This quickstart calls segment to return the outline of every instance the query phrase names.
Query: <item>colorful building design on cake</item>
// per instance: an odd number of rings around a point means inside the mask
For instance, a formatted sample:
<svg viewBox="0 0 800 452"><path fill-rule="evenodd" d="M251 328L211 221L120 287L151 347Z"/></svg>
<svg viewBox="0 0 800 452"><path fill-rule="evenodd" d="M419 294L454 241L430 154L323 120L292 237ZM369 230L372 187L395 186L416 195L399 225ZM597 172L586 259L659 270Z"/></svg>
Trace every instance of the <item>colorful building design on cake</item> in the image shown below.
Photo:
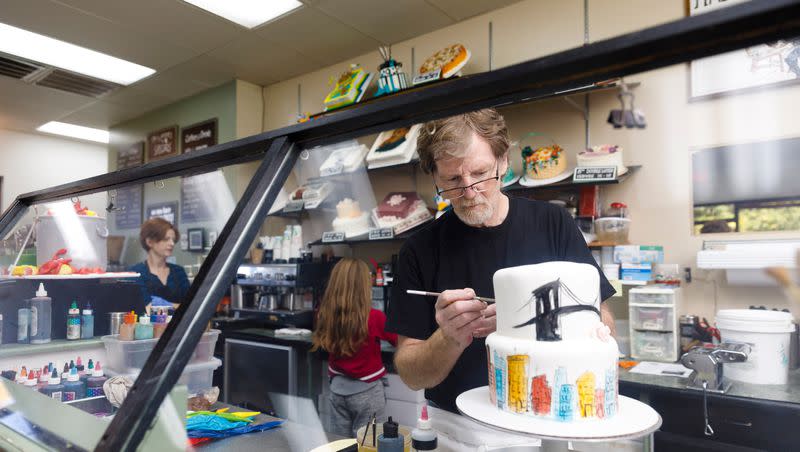
<svg viewBox="0 0 800 452"><path fill-rule="evenodd" d="M616 413L617 392L616 387L617 380L616 375L616 369L613 368L606 371L605 376L605 389L604 387L605 395L604 399L605 405L605 417L613 417Z"/></svg>
<svg viewBox="0 0 800 452"><path fill-rule="evenodd" d="M552 397L552 388L548 387L547 380L545 373L532 378L531 388L531 408L536 415L546 415L550 414Z"/></svg>
<svg viewBox="0 0 800 452"><path fill-rule="evenodd" d="M560 404L559 395L561 390L561 386L567 384L567 379L566 368L560 367L555 370L554 377L554 383L552 387L552 395L554 399L552 406L552 416L557 417L559 409Z"/></svg>
<svg viewBox="0 0 800 452"><path fill-rule="evenodd" d="M580 412L581 418L594 417L595 392L595 376L592 372L586 371L577 379L576 383L578 395L578 404Z"/></svg>
<svg viewBox="0 0 800 452"><path fill-rule="evenodd" d="M571 384L565 384L560 386L559 393L559 406L556 418L562 421L572 421L574 414L575 386Z"/></svg>
<svg viewBox="0 0 800 452"><path fill-rule="evenodd" d="M605 417L604 403L605 399L605 393L604 389L600 388L596 388L595 393L595 398L596 402L595 407L595 414L597 418L602 419Z"/></svg>
<svg viewBox="0 0 800 452"><path fill-rule="evenodd" d="M528 411L528 401L527 372L528 363L529 359L528 355L509 355L507 359L508 361L508 408L513 411L518 413L522 413Z"/></svg>
<svg viewBox="0 0 800 452"><path fill-rule="evenodd" d="M494 355L495 371L496 400L498 408L503 408L505 404L505 376L506 372L505 365L505 359L502 359L496 351Z"/></svg>
<svg viewBox="0 0 800 452"><path fill-rule="evenodd" d="M495 383L495 372L493 364L491 357L491 353L488 345L486 345L487 362L488 370L488 386L489 390L490 402L493 406L497 404L497 397Z"/></svg>

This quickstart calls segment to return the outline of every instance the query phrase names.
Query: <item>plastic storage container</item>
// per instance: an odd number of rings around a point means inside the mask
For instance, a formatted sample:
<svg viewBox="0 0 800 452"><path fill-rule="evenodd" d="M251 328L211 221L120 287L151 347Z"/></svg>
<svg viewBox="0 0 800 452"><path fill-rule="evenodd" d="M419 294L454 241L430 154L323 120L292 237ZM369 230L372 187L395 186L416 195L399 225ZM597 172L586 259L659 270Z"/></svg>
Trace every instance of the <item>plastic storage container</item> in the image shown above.
<svg viewBox="0 0 800 452"><path fill-rule="evenodd" d="M159 339L155 339L128 341L119 341L118 335L102 336L107 356L107 370L112 370L117 373L129 373L138 372L144 365L150 353ZM189 362L190 364L207 362L213 358L214 349L220 332L219 330L211 330L203 334Z"/></svg>
<svg viewBox="0 0 800 452"><path fill-rule="evenodd" d="M187 364L177 384L187 385L189 394L197 394L207 391L213 387L213 372L222 365L222 361L216 357L210 360L205 362ZM135 380L138 376L140 368L133 372L117 372L108 368L105 373L109 376L125 375Z"/></svg>
<svg viewBox="0 0 800 452"><path fill-rule="evenodd" d="M636 304L659 304L670 305L675 302L675 295L671 292L665 291L662 293L657 293L653 289L647 292L639 291L634 289L629 292L629 303Z"/></svg>
<svg viewBox="0 0 800 452"><path fill-rule="evenodd" d="M725 375L731 379L756 384L786 384L788 379L790 344L790 336L795 330L791 314L784 312L742 309L719 310L716 316L716 324L723 342L747 343L752 348L747 361L740 363L725 363Z"/></svg>
<svg viewBox="0 0 800 452"><path fill-rule="evenodd" d="M673 331L674 315L674 310L670 307L644 307L635 305L630 307L631 320L633 329L642 330L648 330L669 331Z"/></svg>
<svg viewBox="0 0 800 452"><path fill-rule="evenodd" d="M642 332L636 331L631 338L632 354L636 359L644 360L663 361L674 361L673 355L677 352L673 347L675 343L673 332L667 333L646 331Z"/></svg>
<svg viewBox="0 0 800 452"><path fill-rule="evenodd" d="M595 220L595 233L597 237L597 241L603 242L608 241L616 243L627 243L631 220L627 218L602 217Z"/></svg>

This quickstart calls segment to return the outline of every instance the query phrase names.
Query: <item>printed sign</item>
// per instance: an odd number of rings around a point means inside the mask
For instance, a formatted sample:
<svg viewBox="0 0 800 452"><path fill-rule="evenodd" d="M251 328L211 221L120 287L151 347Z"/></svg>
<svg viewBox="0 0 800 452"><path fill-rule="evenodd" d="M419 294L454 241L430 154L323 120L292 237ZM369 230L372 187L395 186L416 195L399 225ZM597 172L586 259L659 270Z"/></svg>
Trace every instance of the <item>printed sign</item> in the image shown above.
<svg viewBox="0 0 800 452"><path fill-rule="evenodd" d="M173 156L178 155L179 151L177 145L178 125L169 127L150 133L147 139L147 162L152 161Z"/></svg>
<svg viewBox="0 0 800 452"><path fill-rule="evenodd" d="M117 189L111 192L111 202L113 205L113 213L117 230L130 229L138 229L141 225L142 217L143 190L141 185L136 185ZM119 150L117 154L117 170L121 170L139 166L143 163L145 142L140 141L124 149Z"/></svg>
<svg viewBox="0 0 800 452"><path fill-rule="evenodd" d="M187 153L213 146L217 144L217 119L215 118L183 128L181 132L181 148L183 153Z"/></svg>
<svg viewBox="0 0 800 452"><path fill-rule="evenodd" d="M291 201L287 203L283 210L285 214L286 213L290 213L295 212L302 211L304 207L304 201L300 200L296 201Z"/></svg>
<svg viewBox="0 0 800 452"><path fill-rule="evenodd" d="M390 239L394 237L394 232L393 228L371 228L369 231L369 240L383 240Z"/></svg>
<svg viewBox="0 0 800 452"><path fill-rule="evenodd" d="M579 167L575 168L573 176L573 182L578 183L583 183L603 181L611 181L616 180L616 173L617 169L616 165L611 167Z"/></svg>
<svg viewBox="0 0 800 452"><path fill-rule="evenodd" d="M415 76L412 81L413 85L418 85L435 81L441 79L441 69L437 69L436 71L429 72Z"/></svg>
<svg viewBox="0 0 800 452"><path fill-rule="evenodd" d="M331 243L344 242L345 238L345 232L328 231L330 232L324 232L322 238L322 243Z"/></svg>
<svg viewBox="0 0 800 452"><path fill-rule="evenodd" d="M164 219L177 227L177 221L178 201L170 202L149 205L147 208L147 219L159 217Z"/></svg>
<svg viewBox="0 0 800 452"><path fill-rule="evenodd" d="M124 149L119 150L117 154L117 170L126 169L139 166L143 163L144 141L135 143Z"/></svg>

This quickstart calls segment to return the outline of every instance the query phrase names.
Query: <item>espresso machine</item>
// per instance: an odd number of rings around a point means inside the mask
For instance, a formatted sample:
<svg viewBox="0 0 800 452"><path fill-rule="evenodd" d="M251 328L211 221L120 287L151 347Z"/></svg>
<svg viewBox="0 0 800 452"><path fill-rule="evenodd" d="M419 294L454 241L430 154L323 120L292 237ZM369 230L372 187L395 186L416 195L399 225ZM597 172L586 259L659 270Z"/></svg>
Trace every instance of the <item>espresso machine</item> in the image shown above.
<svg viewBox="0 0 800 452"><path fill-rule="evenodd" d="M270 327L294 327L311 329L313 325L314 312L324 291L333 263L313 262L302 262L285 264L246 264L239 267L235 283L231 288L231 309L235 318L248 319L256 321Z"/></svg>

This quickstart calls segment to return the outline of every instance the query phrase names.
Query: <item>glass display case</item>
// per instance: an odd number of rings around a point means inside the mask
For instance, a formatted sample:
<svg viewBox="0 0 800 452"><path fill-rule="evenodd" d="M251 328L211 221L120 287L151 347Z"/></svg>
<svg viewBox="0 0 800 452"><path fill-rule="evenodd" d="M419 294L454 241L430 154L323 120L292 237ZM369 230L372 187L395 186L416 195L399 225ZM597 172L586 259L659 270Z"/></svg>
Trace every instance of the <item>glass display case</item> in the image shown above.
<svg viewBox="0 0 800 452"><path fill-rule="evenodd" d="M425 121L488 107L499 107L508 116L520 105L605 88L601 82L685 62L700 57L799 34L800 7L788 2L752 2L636 32L488 72L449 80L331 112L310 121L147 164L20 196L0 219L0 265L0 308L4 321L0 359L1 370L36 370L60 376L65 364L81 355L83 365L100 360L104 376L127 375L135 382L118 408L101 395L96 402L53 400L53 393L66 390L39 377L36 384L44 393L4 380L13 402L0 410L0 428L10 437L29 448L62 449L68 444L86 450L133 450L158 441L163 448L184 450L183 419L188 397L209 388L212 373L223 363L213 357L215 333L207 327L220 301L238 279L240 287L288 285L263 283L268 270L272 281L298 280L302 263L342 253L335 248L376 243L397 243L434 220L441 207L430 179L422 173L412 146ZM137 224L124 216L137 205L128 198L143 190L152 194L147 199L164 201L141 206L140 218L163 217L176 226L179 237L163 252L191 282L160 337L143 341L119 340L130 319L113 313L133 312L143 318L146 307L155 305L140 274L131 265L145 261ZM90 304L95 327L91 335L72 340L73 301L80 317ZM170 203L174 196L159 197L160 190L173 191L185 203L193 186L195 199L207 205L188 218ZM270 297L239 294L241 311L261 311L262 297L269 307ZM286 296L275 305L314 307ZM238 170L243 163L256 168L251 179ZM382 263L389 262L396 247L382 251ZM49 315L49 344L42 336ZM228 188L237 184L245 188L237 195ZM103 386L93 373L93 387ZM162 310L173 309L168 299ZM508 190L524 190L516 184Z"/></svg>

